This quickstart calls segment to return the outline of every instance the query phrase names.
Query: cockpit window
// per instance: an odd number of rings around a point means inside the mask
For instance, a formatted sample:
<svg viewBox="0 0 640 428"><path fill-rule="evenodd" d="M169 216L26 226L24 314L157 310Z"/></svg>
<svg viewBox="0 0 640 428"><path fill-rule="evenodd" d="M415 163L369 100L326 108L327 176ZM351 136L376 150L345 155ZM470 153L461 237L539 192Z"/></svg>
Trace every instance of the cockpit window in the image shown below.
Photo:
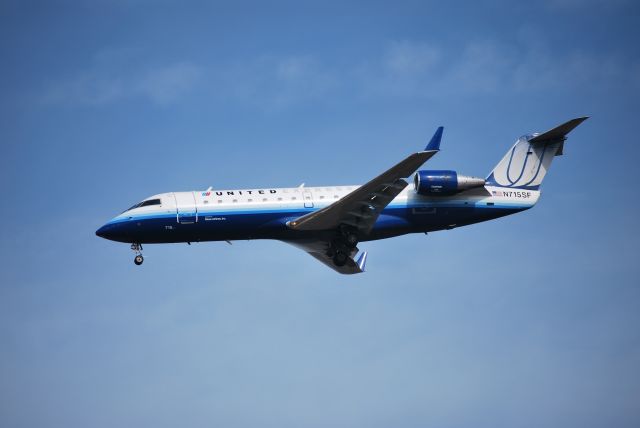
<svg viewBox="0 0 640 428"><path fill-rule="evenodd" d="M136 204L132 206L123 212L125 212L130 211L136 208L147 206L157 205L161 205L161 200L159 199L152 199L150 200L146 200Z"/></svg>
<svg viewBox="0 0 640 428"><path fill-rule="evenodd" d="M161 200L159 199L150 199L152 200L147 200L140 203L139 207L142 207L154 205L159 205L161 204Z"/></svg>
<svg viewBox="0 0 640 428"><path fill-rule="evenodd" d="M138 203L134 205L124 211L125 212L130 211L140 206L141 203Z"/></svg>

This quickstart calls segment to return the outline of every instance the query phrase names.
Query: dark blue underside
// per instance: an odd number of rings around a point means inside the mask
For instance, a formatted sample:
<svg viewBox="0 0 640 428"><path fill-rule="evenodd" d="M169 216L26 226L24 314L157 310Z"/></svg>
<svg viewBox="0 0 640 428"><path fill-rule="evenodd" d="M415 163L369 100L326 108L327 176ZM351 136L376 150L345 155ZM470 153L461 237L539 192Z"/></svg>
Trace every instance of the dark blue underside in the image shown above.
<svg viewBox="0 0 640 428"><path fill-rule="evenodd" d="M101 228L97 234L111 240L130 243L165 243L234 240L265 239L293 240L317 237L324 232L304 232L291 230L286 226L287 222L307 213L311 210L299 210L301 211L241 213L226 212L215 215L199 216L197 222L186 224L178 223L175 215L168 215L139 218L109 223ZM362 237L362 241L379 239L411 233L426 232L448 229L484 221L515 213L528 208L523 207L463 206L459 207L416 208L401 207L385 209L378 219L371 233L367 237Z"/></svg>

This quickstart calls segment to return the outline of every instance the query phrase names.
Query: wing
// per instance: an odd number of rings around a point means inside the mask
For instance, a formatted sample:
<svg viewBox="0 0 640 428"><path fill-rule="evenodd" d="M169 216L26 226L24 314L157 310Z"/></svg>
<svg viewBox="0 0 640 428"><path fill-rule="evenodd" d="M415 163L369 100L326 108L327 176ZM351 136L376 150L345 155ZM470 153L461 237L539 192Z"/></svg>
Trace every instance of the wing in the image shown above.
<svg viewBox="0 0 640 428"><path fill-rule="evenodd" d="M369 234L381 212L408 184L404 179L412 174L425 162L438 152L442 135L443 128L439 127L424 151L412 154L375 178L327 207L300 217L287 223L288 227L294 230L319 232L316 239L294 240L284 241L305 251L315 258L336 271L343 274L351 274L360 273L364 271L367 256L367 252L362 252L356 260L359 249L335 243L335 233L347 226L356 232L359 240ZM347 256L346 263L338 262L333 256L342 251L343 256Z"/></svg>
<svg viewBox="0 0 640 428"><path fill-rule="evenodd" d="M440 140L442 135L442 128L440 126L424 151L414 153L367 183L330 205L326 207L300 217L287 223L291 229L304 231L317 230L329 230L337 228L341 225L348 225L356 228L362 236L368 234L382 211L408 184L404 179L412 174L424 163L439 151Z"/></svg>
<svg viewBox="0 0 640 428"><path fill-rule="evenodd" d="M283 241L306 252L322 263L339 273L344 274L355 274L364 272L367 258L367 252L365 251L361 252L357 259L353 259L358 253L359 250L356 248L352 250L346 264L342 266L338 266L334 263L332 258L328 254L329 245L328 241L324 241L319 239L320 240L288 241Z"/></svg>

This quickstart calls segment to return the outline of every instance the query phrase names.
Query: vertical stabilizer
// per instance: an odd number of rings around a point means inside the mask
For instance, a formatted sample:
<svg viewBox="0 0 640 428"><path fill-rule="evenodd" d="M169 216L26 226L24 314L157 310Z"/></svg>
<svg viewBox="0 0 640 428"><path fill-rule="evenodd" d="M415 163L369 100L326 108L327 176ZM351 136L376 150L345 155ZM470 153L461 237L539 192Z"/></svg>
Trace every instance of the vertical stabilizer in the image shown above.
<svg viewBox="0 0 640 428"><path fill-rule="evenodd" d="M551 165L553 158L563 153L563 147L568 133L588 118L580 117L567 122L541 134L533 134L520 137L515 144L506 154L486 179L486 185L513 188L537 190L542 182Z"/></svg>

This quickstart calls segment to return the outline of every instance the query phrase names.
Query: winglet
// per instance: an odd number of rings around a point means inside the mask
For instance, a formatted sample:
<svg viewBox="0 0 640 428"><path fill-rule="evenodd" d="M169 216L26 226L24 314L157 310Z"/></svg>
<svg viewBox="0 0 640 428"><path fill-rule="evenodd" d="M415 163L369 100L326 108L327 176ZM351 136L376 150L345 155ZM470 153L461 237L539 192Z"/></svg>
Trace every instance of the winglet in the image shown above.
<svg viewBox="0 0 640 428"><path fill-rule="evenodd" d="M363 251L358 259L356 263L358 266L361 272L364 272L367 258L367 252L365 251Z"/></svg>
<svg viewBox="0 0 640 428"><path fill-rule="evenodd" d="M440 149L440 144L443 132L443 127L441 126L439 127L438 127L435 133L425 149L425 151L431 151L436 150L436 151Z"/></svg>

